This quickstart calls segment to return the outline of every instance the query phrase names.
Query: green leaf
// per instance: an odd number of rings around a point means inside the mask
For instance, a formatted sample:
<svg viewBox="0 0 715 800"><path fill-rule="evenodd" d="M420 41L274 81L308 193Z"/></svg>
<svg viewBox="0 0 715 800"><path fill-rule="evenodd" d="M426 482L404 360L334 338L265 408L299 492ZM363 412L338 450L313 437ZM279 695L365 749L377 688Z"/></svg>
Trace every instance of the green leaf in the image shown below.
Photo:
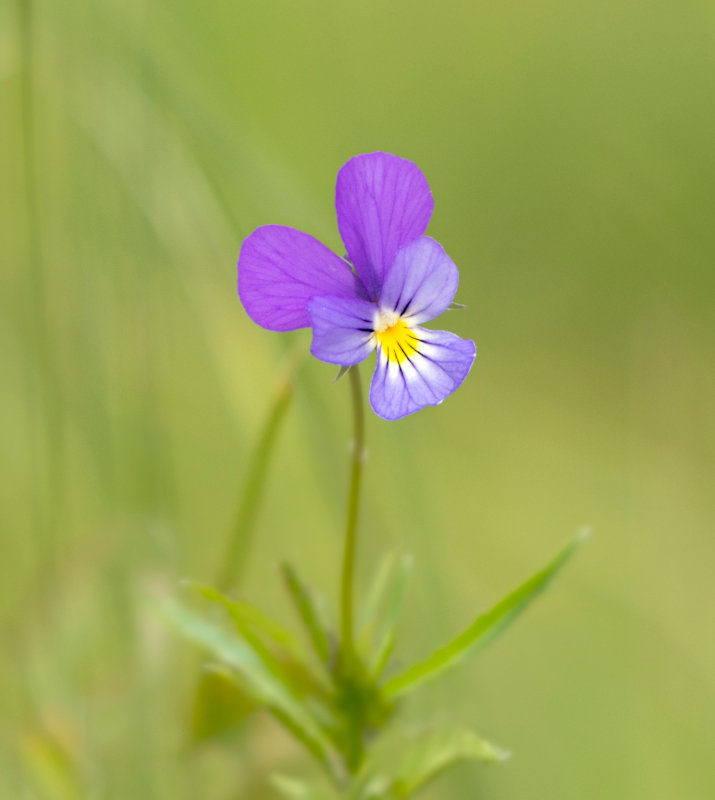
<svg viewBox="0 0 715 800"><path fill-rule="evenodd" d="M222 606L230 615L242 637L253 647L267 668L291 693L302 701L306 701L306 695L312 695L311 701L314 711L320 712L319 717L326 722L330 720L331 714L327 700L331 688L324 675L312 667L304 650L293 636L277 622L256 607L244 601L236 601L207 586L190 583L205 599Z"/></svg>
<svg viewBox="0 0 715 800"><path fill-rule="evenodd" d="M257 707L236 684L235 677L220 665L210 665L205 668L201 675L197 688L191 715L191 730L194 742L202 742L236 727Z"/></svg>
<svg viewBox="0 0 715 800"><path fill-rule="evenodd" d="M307 656L304 649L290 631L257 607L243 600L235 600L225 595L212 587L194 582L186 582L185 585L197 591L203 598L224 608L230 615L240 633L250 639L257 637L265 644L279 649L288 654L297 661L307 663Z"/></svg>
<svg viewBox="0 0 715 800"><path fill-rule="evenodd" d="M350 796L352 800L403 800L410 797L449 768L465 761L500 762L509 757L509 753L482 739L468 729L453 729L425 731L411 738L401 737L397 747L394 741L391 747L384 748L365 769L353 788Z"/></svg>
<svg viewBox="0 0 715 800"><path fill-rule="evenodd" d="M416 792L449 768L463 761L499 762L509 758L509 753L476 736L473 732L465 729L432 731L414 743L406 743L404 747L404 761L398 766L397 777L392 786L392 796L398 800L411 797Z"/></svg>
<svg viewBox="0 0 715 800"><path fill-rule="evenodd" d="M488 611L477 618L472 625L448 644L434 652L428 659L409 668L406 672L389 680L383 688L385 695L390 698L412 691L420 685L459 663L466 657L500 633L544 590L551 580L588 536L588 532L584 531L567 545L546 567L532 577Z"/></svg>
<svg viewBox="0 0 715 800"><path fill-rule="evenodd" d="M276 717L326 768L332 776L334 770L331 745L309 709L286 685L275 672L275 667L264 660L265 653L258 653L252 643L229 632L213 621L206 618L173 598L165 597L158 601L159 612L187 638L209 652L220 661L236 670L241 679L242 685L253 699L270 710Z"/></svg>
<svg viewBox="0 0 715 800"><path fill-rule="evenodd" d="M293 778L278 774L273 774L270 779L272 784L283 796L289 800L333 800L334 795L325 794L314 789L303 782Z"/></svg>
<svg viewBox="0 0 715 800"><path fill-rule="evenodd" d="M368 642L368 672L376 678L382 672L394 645L397 620L402 603L408 578L413 564L413 557L391 553L383 559L365 605L364 613L365 625L360 635L361 639Z"/></svg>
<svg viewBox="0 0 715 800"><path fill-rule="evenodd" d="M324 664L331 665L335 659L335 650L334 637L331 632L313 592L301 581L293 567L286 563L282 563L281 569L284 580L317 655Z"/></svg>

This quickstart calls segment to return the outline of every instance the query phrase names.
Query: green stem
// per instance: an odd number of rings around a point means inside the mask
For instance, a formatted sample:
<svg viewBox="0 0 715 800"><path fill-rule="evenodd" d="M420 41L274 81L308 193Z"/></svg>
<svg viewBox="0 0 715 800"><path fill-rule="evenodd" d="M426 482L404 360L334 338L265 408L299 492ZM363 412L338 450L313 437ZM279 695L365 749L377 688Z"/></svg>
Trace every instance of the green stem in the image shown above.
<svg viewBox="0 0 715 800"><path fill-rule="evenodd" d="M349 671L354 661L355 653L353 627L353 591L356 545L356 535L358 516L360 490L364 457L365 440L364 413L360 378L358 366L352 366L349 371L354 423L354 428L351 458L351 473L350 477L345 545L343 561L341 592L341 622L342 666L345 671Z"/></svg>
<svg viewBox="0 0 715 800"><path fill-rule="evenodd" d="M216 583L219 589L226 591L239 580L250 547L261 496L271 457L281 425L291 400L293 391L293 366L289 375L281 379L273 404L267 417L248 469L248 475L242 491L229 541L218 571Z"/></svg>

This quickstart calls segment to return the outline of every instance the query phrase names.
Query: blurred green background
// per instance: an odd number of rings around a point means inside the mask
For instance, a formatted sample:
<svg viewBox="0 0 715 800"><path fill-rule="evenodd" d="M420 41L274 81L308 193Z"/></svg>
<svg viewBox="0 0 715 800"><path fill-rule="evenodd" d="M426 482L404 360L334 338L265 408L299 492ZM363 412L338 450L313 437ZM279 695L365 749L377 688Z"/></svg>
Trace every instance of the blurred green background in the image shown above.
<svg viewBox="0 0 715 800"><path fill-rule="evenodd" d="M235 263L242 239L261 223L281 223L307 230L341 252L333 211L333 184L338 167L354 154L382 148L416 161L428 177L437 203L430 230L461 268L459 300L469 306L444 325L478 343L479 355L469 381L443 405L394 424L368 418L370 453L363 506L360 575L363 584L386 547L409 549L417 561L404 615L401 654L406 661L424 655L539 566L584 523L597 534L548 594L495 646L426 693L407 717L462 721L515 753L503 768L464 767L426 792L424 798L693 800L715 797L712 749L715 659L712 613L715 435L715 149L715 6L702 1L516 0L509 2L381 2L121 0L13 0L0 6L1 328L0 797L49 800L75 798L271 798L264 780L272 769L301 771L305 758L268 719L261 718L238 743L185 747L198 656L151 615L145 595L186 575L209 580L218 568L252 449L288 355L309 346L309 332L278 336L252 325L235 295ZM246 572L245 594L291 623L275 565L287 555L332 599L336 597L347 474L349 390L328 365L305 361L279 443Z"/></svg>

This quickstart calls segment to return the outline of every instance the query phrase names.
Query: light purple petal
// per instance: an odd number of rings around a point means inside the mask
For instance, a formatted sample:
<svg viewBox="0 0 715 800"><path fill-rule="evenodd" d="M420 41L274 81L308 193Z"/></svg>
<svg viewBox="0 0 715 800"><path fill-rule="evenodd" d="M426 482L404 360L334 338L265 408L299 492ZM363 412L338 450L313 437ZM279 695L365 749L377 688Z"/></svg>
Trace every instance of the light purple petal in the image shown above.
<svg viewBox="0 0 715 800"><path fill-rule="evenodd" d="M438 405L464 381L476 356L476 348L474 342L462 339L454 334L442 331L433 331L418 327L413 330L420 340L417 353L399 363L389 360L382 349L378 349L377 363L370 390L370 402L375 413L387 420L395 420L413 413L429 405Z"/></svg>
<svg viewBox="0 0 715 800"><path fill-rule="evenodd" d="M356 298L349 298L330 296L312 297L308 306L313 335L311 350L312 355L323 361L343 366L350 366L361 362L370 354L375 347L373 324L376 307L373 303Z"/></svg>
<svg viewBox="0 0 715 800"><path fill-rule="evenodd" d="M425 236L410 242L398 251L394 261L387 271L379 301L380 308L394 310L401 316L409 327L433 319L444 311L453 300L459 281L459 273L457 267L447 255L441 245L429 237Z"/></svg>
<svg viewBox="0 0 715 800"><path fill-rule="evenodd" d="M268 225L256 229L243 243L238 261L238 293L248 314L258 324L274 331L285 331L310 326L310 321L307 309L308 300L313 296L329 294L347 297L365 297L365 290L359 279L342 259L309 234L284 226Z"/></svg>
<svg viewBox="0 0 715 800"><path fill-rule="evenodd" d="M398 250L408 242L424 234L433 211L433 199L426 178L416 165L409 161L387 153L378 152L356 156L346 163L338 173L336 189L336 207L339 229L348 254L372 299L378 299L385 272L391 265Z"/></svg>

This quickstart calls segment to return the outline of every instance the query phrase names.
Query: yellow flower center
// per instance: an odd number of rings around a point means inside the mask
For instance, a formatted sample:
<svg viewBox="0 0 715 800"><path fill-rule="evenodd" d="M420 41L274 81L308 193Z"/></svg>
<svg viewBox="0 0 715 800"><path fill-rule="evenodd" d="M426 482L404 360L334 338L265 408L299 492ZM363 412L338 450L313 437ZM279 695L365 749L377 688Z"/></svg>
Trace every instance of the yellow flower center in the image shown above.
<svg viewBox="0 0 715 800"><path fill-rule="evenodd" d="M398 318L392 324L382 330L376 330L375 335L383 350L388 359L399 364L417 352L418 339L414 332L408 327L402 319Z"/></svg>

